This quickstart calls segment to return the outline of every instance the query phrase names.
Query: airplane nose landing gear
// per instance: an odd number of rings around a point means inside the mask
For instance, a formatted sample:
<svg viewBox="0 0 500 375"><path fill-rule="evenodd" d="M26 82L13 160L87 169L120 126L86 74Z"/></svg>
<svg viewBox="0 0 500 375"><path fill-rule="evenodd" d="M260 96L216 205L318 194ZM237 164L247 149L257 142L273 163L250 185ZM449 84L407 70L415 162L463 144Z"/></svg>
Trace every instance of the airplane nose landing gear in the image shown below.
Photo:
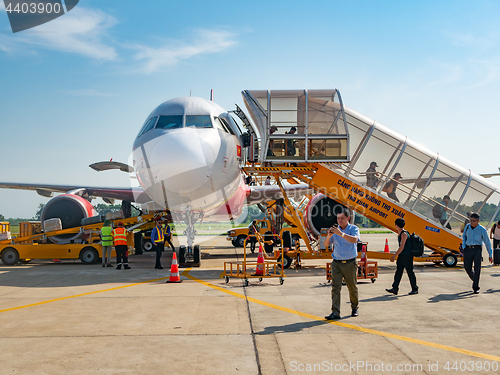
<svg viewBox="0 0 500 375"><path fill-rule="evenodd" d="M181 219L186 223L187 227L183 234L187 236L187 246L182 245L179 249L179 264L185 264L189 262L192 262L191 266L199 267L201 262L201 254L199 245L194 245L195 236L197 233L194 228L194 224L199 220L203 220L203 213L194 213L188 205L186 212L182 214Z"/></svg>

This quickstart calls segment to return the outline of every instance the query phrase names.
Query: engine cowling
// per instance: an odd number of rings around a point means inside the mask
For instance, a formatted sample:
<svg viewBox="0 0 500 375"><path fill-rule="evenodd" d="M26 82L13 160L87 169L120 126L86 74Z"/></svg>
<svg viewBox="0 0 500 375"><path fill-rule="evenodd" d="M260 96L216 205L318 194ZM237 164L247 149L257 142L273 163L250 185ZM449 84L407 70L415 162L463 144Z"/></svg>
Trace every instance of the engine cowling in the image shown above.
<svg viewBox="0 0 500 375"><path fill-rule="evenodd" d="M61 219L62 229L76 227L81 225L81 220L85 218L94 216L97 214L94 208L89 201L77 195L71 194L62 194L50 200L45 206L41 214L42 227L43 229L43 222L48 219L57 218ZM85 233L73 233L49 237L54 243L63 244L72 242L77 242L88 239L89 235Z"/></svg>
<svg viewBox="0 0 500 375"><path fill-rule="evenodd" d="M337 224L337 213L341 212L341 210L347 207L321 193L314 196L308 203L305 209L304 218L305 225L310 233L317 238L320 234L322 228L330 228L332 225ZM350 222L354 223L354 211L350 210L351 214L351 218Z"/></svg>

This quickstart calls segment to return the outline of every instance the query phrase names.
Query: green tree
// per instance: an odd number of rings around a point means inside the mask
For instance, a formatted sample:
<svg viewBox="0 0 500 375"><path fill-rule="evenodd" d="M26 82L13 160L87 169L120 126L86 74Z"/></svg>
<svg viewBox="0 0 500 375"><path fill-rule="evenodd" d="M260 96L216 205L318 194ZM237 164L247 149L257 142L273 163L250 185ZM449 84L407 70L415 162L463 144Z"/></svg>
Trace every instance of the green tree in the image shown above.
<svg viewBox="0 0 500 375"><path fill-rule="evenodd" d="M118 211L122 210L121 209L121 205L114 205L102 204L98 204L94 206L95 210L97 211L99 215L103 215L104 216L108 213Z"/></svg>
<svg viewBox="0 0 500 375"><path fill-rule="evenodd" d="M37 221L41 220L41 215L43 210L45 206L45 204L39 204L37 211L34 217L32 218L35 220L39 220Z"/></svg>
<svg viewBox="0 0 500 375"><path fill-rule="evenodd" d="M0 214L0 221L5 221L5 219L4 215Z"/></svg>

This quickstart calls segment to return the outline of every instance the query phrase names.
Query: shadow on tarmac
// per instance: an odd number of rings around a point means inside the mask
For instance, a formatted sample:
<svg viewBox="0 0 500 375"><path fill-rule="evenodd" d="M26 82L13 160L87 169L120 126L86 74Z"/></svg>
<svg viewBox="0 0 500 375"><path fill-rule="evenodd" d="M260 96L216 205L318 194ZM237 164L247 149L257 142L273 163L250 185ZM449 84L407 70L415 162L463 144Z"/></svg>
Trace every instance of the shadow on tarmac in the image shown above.
<svg viewBox="0 0 500 375"><path fill-rule="evenodd" d="M299 332L305 329L327 324L329 324L327 320L323 321L317 321L303 322L290 324L279 326L271 326L267 327L262 331L254 333L257 335L267 335L279 333L290 333Z"/></svg>
<svg viewBox="0 0 500 375"><path fill-rule="evenodd" d="M470 291L466 291L457 293L449 294L439 294L430 298L429 297L428 303L436 303L441 302L458 300L471 298L474 297L472 290Z"/></svg>

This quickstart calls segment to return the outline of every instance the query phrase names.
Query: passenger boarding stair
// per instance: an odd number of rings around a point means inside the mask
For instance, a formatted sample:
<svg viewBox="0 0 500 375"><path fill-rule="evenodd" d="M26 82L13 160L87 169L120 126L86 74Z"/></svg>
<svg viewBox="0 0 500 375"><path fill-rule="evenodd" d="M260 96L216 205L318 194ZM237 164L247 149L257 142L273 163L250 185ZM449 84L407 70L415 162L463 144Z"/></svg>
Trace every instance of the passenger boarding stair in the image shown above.
<svg viewBox="0 0 500 375"><path fill-rule="evenodd" d="M318 169L311 180L305 181L320 192L385 227L396 232L395 221L398 217L406 220L406 228L410 233L415 232L424 240L426 246L434 251L444 255L449 252L459 254L462 241L460 235L447 229L405 206L383 196L379 193L358 183L354 180L343 175L342 170L334 168L335 164L318 163L314 166Z"/></svg>

